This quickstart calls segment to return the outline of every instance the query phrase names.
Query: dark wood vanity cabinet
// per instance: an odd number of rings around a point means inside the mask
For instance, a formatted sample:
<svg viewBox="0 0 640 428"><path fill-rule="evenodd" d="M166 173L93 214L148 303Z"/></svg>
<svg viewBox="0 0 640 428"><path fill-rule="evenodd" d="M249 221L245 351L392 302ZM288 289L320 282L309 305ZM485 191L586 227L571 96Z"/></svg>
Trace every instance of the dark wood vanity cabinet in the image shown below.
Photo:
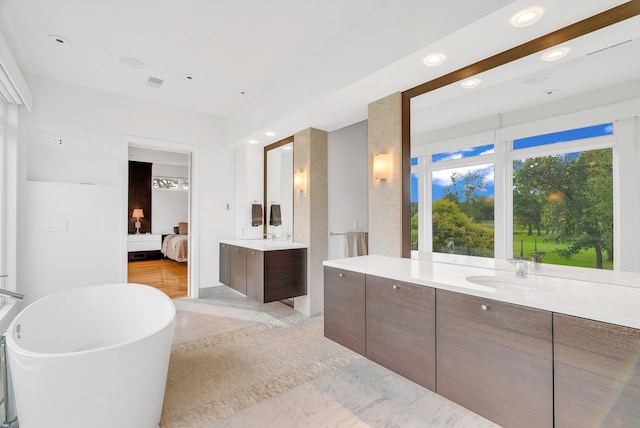
<svg viewBox="0 0 640 428"><path fill-rule="evenodd" d="M264 301L264 261L263 252L261 251L251 249L247 249L246 269L247 283L246 295L249 297L262 302Z"/></svg>
<svg viewBox="0 0 640 428"><path fill-rule="evenodd" d="M263 251L224 243L220 243L220 256L219 279L221 283L230 287L249 297L264 303L287 299L307 294L307 249L303 248Z"/></svg>
<svg viewBox="0 0 640 428"><path fill-rule="evenodd" d="M325 336L504 427L554 427L558 428L609 427L640 427L640 329L621 326L489 299L325 266Z"/></svg>
<svg viewBox="0 0 640 428"><path fill-rule="evenodd" d="M640 330L556 313L554 317L555 412L556 428L575 427L640 427Z"/></svg>
<svg viewBox="0 0 640 428"><path fill-rule="evenodd" d="M229 286L243 294L247 295L247 283L246 266L247 252L246 248L235 246L231 246L230 251L230 281Z"/></svg>
<svg viewBox="0 0 640 428"><path fill-rule="evenodd" d="M552 313L545 311L438 289L436 294L437 306L436 313L437 393L505 427L553 427L553 368Z"/></svg>
<svg viewBox="0 0 640 428"><path fill-rule="evenodd" d="M307 294L307 253L305 248L292 249L269 251L263 251L247 249L246 271L247 275L247 296L264 303L287 299Z"/></svg>
<svg viewBox="0 0 640 428"><path fill-rule="evenodd" d="M436 389L435 374L435 289L428 287L367 275L366 282L366 357L391 370L433 391Z"/></svg>
<svg viewBox="0 0 640 428"><path fill-rule="evenodd" d="M324 336L360 354L365 356L365 274L333 268L324 266Z"/></svg>
<svg viewBox="0 0 640 428"><path fill-rule="evenodd" d="M219 281L223 284L230 286L231 277L230 268L231 270L230 263L231 246L228 244L220 244L219 249Z"/></svg>

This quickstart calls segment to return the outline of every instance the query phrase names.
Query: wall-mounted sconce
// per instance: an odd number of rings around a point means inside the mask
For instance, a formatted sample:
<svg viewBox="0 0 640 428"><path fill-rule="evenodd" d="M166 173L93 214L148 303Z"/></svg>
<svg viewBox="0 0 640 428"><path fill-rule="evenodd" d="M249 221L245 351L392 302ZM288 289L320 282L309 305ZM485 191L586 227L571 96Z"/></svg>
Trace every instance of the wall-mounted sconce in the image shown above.
<svg viewBox="0 0 640 428"><path fill-rule="evenodd" d="M379 154L375 154L373 160L373 178L380 180L388 180L391 175L391 155L387 153L381 153Z"/></svg>
<svg viewBox="0 0 640 428"><path fill-rule="evenodd" d="M305 171L298 171L294 173L294 189L297 191L304 191L306 188L306 175Z"/></svg>
<svg viewBox="0 0 640 428"><path fill-rule="evenodd" d="M140 226L141 228L140 218L144 218L143 209L133 209L132 216L132 218L136 218L135 226L136 230L136 234L140 234Z"/></svg>

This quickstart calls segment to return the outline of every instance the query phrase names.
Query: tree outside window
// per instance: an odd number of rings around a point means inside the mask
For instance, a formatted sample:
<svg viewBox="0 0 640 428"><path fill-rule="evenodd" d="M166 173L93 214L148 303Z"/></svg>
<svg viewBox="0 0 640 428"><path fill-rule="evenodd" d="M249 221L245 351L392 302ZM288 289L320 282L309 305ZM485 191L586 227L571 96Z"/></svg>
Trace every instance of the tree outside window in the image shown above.
<svg viewBox="0 0 640 428"><path fill-rule="evenodd" d="M412 250L486 257L520 257L535 259L542 263L613 270L614 256L613 149L613 122L592 126L465 148L462 142L453 142L454 151L424 151L422 157L412 159L411 184L411 228ZM499 230L501 237L512 231L512 250L507 241L496 247L494 230ZM496 225L494 210L496 192L498 188L501 223ZM501 162L500 175L495 177L496 162ZM511 224L503 215L512 212ZM428 188L417 189L419 183L427 184ZM443 142L433 146L441 148L447 145Z"/></svg>
<svg viewBox="0 0 640 428"><path fill-rule="evenodd" d="M612 148L532 158L514 161L513 182L514 255L527 257L530 252L544 253L543 262L556 264L613 269L613 173Z"/></svg>
<svg viewBox="0 0 640 428"><path fill-rule="evenodd" d="M171 190L189 190L189 184L187 179L176 178L168 177L152 177L152 189Z"/></svg>
<svg viewBox="0 0 640 428"><path fill-rule="evenodd" d="M432 175L432 252L461 254L484 257L494 257L494 195L493 186L494 168L493 164L434 171Z"/></svg>

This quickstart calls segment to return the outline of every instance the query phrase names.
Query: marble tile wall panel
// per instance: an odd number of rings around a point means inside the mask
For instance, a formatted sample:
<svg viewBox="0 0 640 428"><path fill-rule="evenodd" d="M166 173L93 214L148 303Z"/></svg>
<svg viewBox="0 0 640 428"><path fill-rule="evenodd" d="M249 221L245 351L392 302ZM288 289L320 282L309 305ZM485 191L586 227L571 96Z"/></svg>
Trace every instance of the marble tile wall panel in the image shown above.
<svg viewBox="0 0 640 428"><path fill-rule="evenodd" d="M369 254L402 257L402 251L402 167L401 163L402 147L402 106L401 93L397 92L368 105L368 146L369 168L368 190L369 208ZM373 156L380 153L387 153L391 155L391 177L387 180L374 179L372 175Z"/></svg>

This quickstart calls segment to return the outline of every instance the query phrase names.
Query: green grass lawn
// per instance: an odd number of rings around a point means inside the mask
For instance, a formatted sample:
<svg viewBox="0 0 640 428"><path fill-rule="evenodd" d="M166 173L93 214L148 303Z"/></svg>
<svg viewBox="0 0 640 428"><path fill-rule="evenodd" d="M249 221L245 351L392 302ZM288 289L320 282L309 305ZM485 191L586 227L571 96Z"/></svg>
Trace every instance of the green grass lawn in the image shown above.
<svg viewBox="0 0 640 428"><path fill-rule="evenodd" d="M495 221L493 220L482 220L478 221L478 223L487 228L491 230L495 230Z"/></svg>
<svg viewBox="0 0 640 428"><path fill-rule="evenodd" d="M524 257L529 258L529 255L534 252L535 241L537 240L537 251L547 253L542 259L542 263L570 266L596 268L596 258L594 249L588 249L574 255L569 259L559 256L554 250L566 247L566 244L558 243L547 241L544 235L538 237L535 232L532 236L527 236L527 229L514 229L513 250L513 257L520 257L520 252L521 240L523 241ZM478 221L483 226L488 228L494 230L494 220ZM603 269L609 270L613 270L613 261L603 260Z"/></svg>
<svg viewBox="0 0 640 428"><path fill-rule="evenodd" d="M562 248L566 246L560 243L551 242L546 240L544 236L537 236L534 231L534 236L528 236L525 230L514 230L513 255L518 258L520 254L521 239L523 241L524 257L528 258L530 254L534 252L534 246L536 238L538 252L544 252L548 253L542 258L542 263L571 266L596 268L596 257L594 249L584 250L568 259L559 256L554 250L557 248ZM603 269L613 270L613 262L603 260Z"/></svg>

